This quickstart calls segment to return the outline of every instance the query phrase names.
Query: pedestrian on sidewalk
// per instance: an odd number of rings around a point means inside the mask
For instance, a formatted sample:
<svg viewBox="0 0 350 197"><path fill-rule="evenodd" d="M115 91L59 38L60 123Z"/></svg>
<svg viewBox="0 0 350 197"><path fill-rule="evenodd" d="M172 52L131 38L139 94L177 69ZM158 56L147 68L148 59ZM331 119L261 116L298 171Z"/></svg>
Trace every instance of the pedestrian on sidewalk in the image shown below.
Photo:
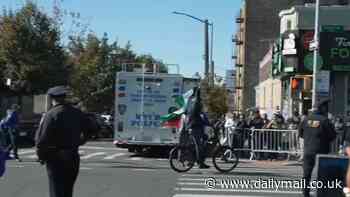
<svg viewBox="0 0 350 197"><path fill-rule="evenodd" d="M264 132L259 130L259 129L262 129L264 125L264 121L262 117L261 118L260 110L258 109L254 109L252 119L250 120L248 124L250 129L251 129L253 135L251 136L255 137L259 137L257 139L253 139L253 145L254 149L263 149L263 138ZM263 159L263 153L256 153L255 157L256 156L258 160ZM252 143L251 145L252 138L250 135L249 138L249 147L251 147ZM258 130L256 130L257 128Z"/></svg>
<svg viewBox="0 0 350 197"><path fill-rule="evenodd" d="M7 116L0 122L2 132L4 139L9 146L7 147L6 151L10 152L13 151L13 155L16 160L20 162L21 162L21 160L18 155L18 140L19 132L18 128L19 118L18 112L20 108L20 106L16 104L13 104L10 109L7 110Z"/></svg>
<svg viewBox="0 0 350 197"><path fill-rule="evenodd" d="M36 143L37 153L39 160L42 164L46 164L46 167L49 180L49 189L50 197L73 197L73 188L79 172L80 160L78 149L79 146L85 143L90 133L94 132L92 125L88 119L86 114L66 102L66 95L67 91L65 87L61 86L57 86L48 90L48 94L52 101L52 108L43 116L36 134Z"/></svg>
<svg viewBox="0 0 350 197"><path fill-rule="evenodd" d="M310 188L308 188L311 178L312 172L315 164L316 154L328 154L330 151L330 144L334 139L336 137L336 133L333 125L327 116L328 112L328 99L327 101L321 102L317 109L308 115L301 123L299 129L299 133L300 137L304 139L304 158L303 169L304 173L303 178L305 179L306 187L303 192L304 197L310 197Z"/></svg>
<svg viewBox="0 0 350 197"><path fill-rule="evenodd" d="M266 139L268 145L268 149L271 150L278 151L283 150L283 149L285 146L285 142L282 137L282 132L275 130L280 130L284 129L284 119L280 111L275 111L277 112L274 112L272 120L267 124L266 128L269 129L274 130L276 131L269 131L268 135L266 135L270 137ZM273 160L278 158L278 153L271 153L267 155L268 159Z"/></svg>

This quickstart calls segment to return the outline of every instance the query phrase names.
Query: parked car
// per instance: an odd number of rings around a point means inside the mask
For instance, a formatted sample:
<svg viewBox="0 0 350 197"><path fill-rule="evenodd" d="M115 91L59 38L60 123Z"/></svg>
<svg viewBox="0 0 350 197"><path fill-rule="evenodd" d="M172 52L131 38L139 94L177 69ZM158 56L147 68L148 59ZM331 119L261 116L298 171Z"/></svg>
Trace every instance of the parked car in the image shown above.
<svg viewBox="0 0 350 197"><path fill-rule="evenodd" d="M89 118L92 122L97 125L96 128L98 128L98 132L92 136L94 138L92 139L105 138L112 138L113 136L113 129L112 125L111 125L100 115L99 114L90 112L91 113L87 113L87 114Z"/></svg>
<svg viewBox="0 0 350 197"><path fill-rule="evenodd" d="M38 129L40 121L40 119L41 118L37 117L30 120L22 120L20 121L17 129L18 129L18 142L19 146L23 146L26 147L30 146L31 147L35 145L35 134L37 129Z"/></svg>

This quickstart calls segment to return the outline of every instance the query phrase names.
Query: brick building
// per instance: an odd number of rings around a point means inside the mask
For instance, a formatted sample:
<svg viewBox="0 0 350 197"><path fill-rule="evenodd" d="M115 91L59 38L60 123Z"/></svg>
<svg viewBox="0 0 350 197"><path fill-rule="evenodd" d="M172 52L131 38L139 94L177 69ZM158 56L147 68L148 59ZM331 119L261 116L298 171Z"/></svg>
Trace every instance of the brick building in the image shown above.
<svg viewBox="0 0 350 197"><path fill-rule="evenodd" d="M280 11L296 5L303 5L306 3L314 3L316 0L245 0L240 11L239 15L236 19L237 27L237 32L233 39L236 45L235 54L233 57L236 62L236 77L237 91L235 104L235 108L240 111L250 108L255 106L256 97L255 92L255 88L259 82L259 62L264 56L269 49L270 45L280 36L280 24L279 13ZM349 4L350 0L320 0L321 5L332 5L336 4L341 5Z"/></svg>

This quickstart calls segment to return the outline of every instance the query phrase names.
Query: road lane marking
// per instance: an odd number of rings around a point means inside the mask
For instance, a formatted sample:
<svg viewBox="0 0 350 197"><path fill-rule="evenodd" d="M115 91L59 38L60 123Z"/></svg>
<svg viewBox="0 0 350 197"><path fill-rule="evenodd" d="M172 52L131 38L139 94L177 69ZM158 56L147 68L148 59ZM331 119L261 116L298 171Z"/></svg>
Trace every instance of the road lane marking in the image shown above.
<svg viewBox="0 0 350 197"><path fill-rule="evenodd" d="M126 155L126 153L117 153L112 155L111 155L104 158L102 159L107 160L111 160L116 158L117 157L118 157Z"/></svg>
<svg viewBox="0 0 350 197"><path fill-rule="evenodd" d="M82 160L87 159L94 157L102 155L105 155L107 153L103 152L98 152L89 154L86 155L81 157L81 159L84 159Z"/></svg>

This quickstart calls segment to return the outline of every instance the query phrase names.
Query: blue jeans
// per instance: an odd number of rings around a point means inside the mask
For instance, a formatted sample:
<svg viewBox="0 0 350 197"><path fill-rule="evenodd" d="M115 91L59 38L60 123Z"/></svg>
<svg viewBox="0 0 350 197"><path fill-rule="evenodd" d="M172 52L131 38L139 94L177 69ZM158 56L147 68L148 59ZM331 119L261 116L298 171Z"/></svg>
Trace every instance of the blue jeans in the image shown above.
<svg viewBox="0 0 350 197"><path fill-rule="evenodd" d="M0 145L9 151L13 150L15 158L16 157L18 157L17 139L17 133L15 129L7 128L2 128L4 129L0 129Z"/></svg>

